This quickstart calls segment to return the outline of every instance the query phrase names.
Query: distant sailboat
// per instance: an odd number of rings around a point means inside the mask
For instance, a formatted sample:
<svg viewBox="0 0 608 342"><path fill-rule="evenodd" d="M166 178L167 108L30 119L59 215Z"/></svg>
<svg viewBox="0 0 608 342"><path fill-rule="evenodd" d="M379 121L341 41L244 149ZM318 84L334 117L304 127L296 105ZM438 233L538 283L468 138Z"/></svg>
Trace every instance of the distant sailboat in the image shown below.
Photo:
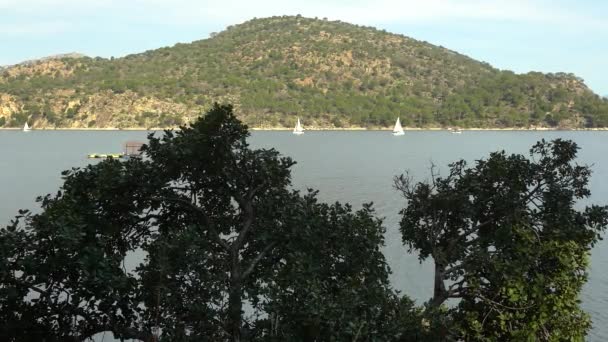
<svg viewBox="0 0 608 342"><path fill-rule="evenodd" d="M293 134L300 135L304 133L304 130L300 122L300 120L298 117L297 123L293 131Z"/></svg>
<svg viewBox="0 0 608 342"><path fill-rule="evenodd" d="M29 127L27 122L26 122L23 128L23 131L26 132L31 131L31 128Z"/></svg>
<svg viewBox="0 0 608 342"><path fill-rule="evenodd" d="M404 135L404 131L401 125L400 120L399 118L398 118L394 127L392 134L396 136L399 136Z"/></svg>

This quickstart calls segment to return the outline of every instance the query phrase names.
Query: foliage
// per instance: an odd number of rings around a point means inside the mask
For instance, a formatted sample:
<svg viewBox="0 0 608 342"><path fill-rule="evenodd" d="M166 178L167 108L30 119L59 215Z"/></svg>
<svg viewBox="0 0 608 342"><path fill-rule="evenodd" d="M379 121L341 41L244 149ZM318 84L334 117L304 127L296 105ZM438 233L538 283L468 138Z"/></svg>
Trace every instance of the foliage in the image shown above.
<svg viewBox="0 0 608 342"><path fill-rule="evenodd" d="M573 341L583 339L590 326L589 316L579 308L579 294L585 282L589 251L608 225L608 208L593 205L579 210L576 202L589 196L588 180L591 172L589 167L577 165L575 161L578 148L575 143L558 139L551 142L540 141L530 149L531 160L521 155L507 155L504 151L493 153L485 160L479 160L470 169L463 160L452 164L447 177L440 177L433 172L433 183L415 183L405 175L396 178L396 184L408 201L402 212L401 230L404 244L417 253L422 261L432 256L435 264L434 295L430 302L431 307L438 307L451 298L459 299L458 305L452 310L453 323L451 334L470 340L496 341L501 340Z"/></svg>
<svg viewBox="0 0 608 342"><path fill-rule="evenodd" d="M331 205L317 203L314 193L310 193L301 200L302 209L289 213L295 229L278 248L276 255L280 260L270 260L276 277L264 291L267 300L259 304L271 317L265 333L277 340L307 341L316 340L342 341L347 340L366 340L382 337L381 332L392 331L391 335L398 335L400 327L391 326L391 313L395 302L388 283L389 271L380 248L384 243L384 230L380 221L373 216L373 211L369 205L354 214L348 205L335 204Z"/></svg>
<svg viewBox="0 0 608 342"><path fill-rule="evenodd" d="M343 126L384 127L391 125L398 115L406 125L422 127L453 125L464 127L603 127L608 125L608 101L594 94L575 75L530 73L519 75L509 71L501 71L445 48L367 27L339 22L291 16L283 16L252 20L230 27L208 39L162 48L111 60L99 58L65 58L58 61L62 66L59 74L44 61L25 67L15 67L0 78L0 93L13 94L25 107L53 102L54 112L67 124L81 120L78 115L68 118L66 113L70 102L83 104L76 114L108 116L107 120L95 120L98 127L121 123L127 126L142 127L137 117L147 111L167 114L167 118L152 117L142 124L146 127L171 127L192 118L199 110L211 108L211 99L221 99L235 103L246 123L256 126L291 126L296 114L308 125L331 126L336 117ZM131 106L140 99L141 106Z"/></svg>
<svg viewBox="0 0 608 342"><path fill-rule="evenodd" d="M167 131L160 137L151 135L143 157L122 161L110 159L82 169L72 169L64 173L64 183L59 192L39 199L42 211L36 215L25 211L9 226L0 230L0 286L0 339L4 341L83 341L100 332L111 331L116 338L149 341L161 331L161 341L248 341L307 340L307 335L326 341L348 339L385 340L416 330L420 323L420 312L409 299L398 297L388 286L389 271L381 251L384 229L369 204L356 212L347 204L326 205L317 201L315 191L304 195L290 189L290 168L295 162L272 149L249 149L247 127L237 120L230 106L215 105L204 117L179 131ZM407 328L392 323L407 322Z"/></svg>

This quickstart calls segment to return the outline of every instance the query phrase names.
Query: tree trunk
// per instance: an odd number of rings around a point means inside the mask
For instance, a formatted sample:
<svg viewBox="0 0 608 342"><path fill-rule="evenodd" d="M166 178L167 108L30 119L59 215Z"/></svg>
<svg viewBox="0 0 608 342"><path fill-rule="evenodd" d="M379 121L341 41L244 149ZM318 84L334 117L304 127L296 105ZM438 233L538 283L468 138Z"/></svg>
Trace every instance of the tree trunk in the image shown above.
<svg viewBox="0 0 608 342"><path fill-rule="evenodd" d="M433 298L432 298L430 303L431 307L438 308L447 298L447 292L444 281L443 277L444 273L444 266L436 262L435 263L434 286Z"/></svg>
<svg viewBox="0 0 608 342"><path fill-rule="evenodd" d="M229 323L228 331L230 332L233 342L241 342L241 324L242 304L240 287L239 285L238 289L231 289L229 297L228 318L228 325Z"/></svg>
<svg viewBox="0 0 608 342"><path fill-rule="evenodd" d="M231 274L229 294L228 313L228 322L227 331L230 333L232 342L241 342L242 308L242 284L239 263L238 265L238 260L233 260L232 270Z"/></svg>

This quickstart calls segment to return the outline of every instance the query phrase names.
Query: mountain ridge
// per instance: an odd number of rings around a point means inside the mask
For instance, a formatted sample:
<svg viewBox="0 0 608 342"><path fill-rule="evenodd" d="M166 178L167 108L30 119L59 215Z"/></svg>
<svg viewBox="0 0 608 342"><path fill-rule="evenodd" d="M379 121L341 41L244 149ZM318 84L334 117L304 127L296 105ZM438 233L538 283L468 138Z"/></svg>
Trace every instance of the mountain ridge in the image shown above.
<svg viewBox="0 0 608 342"><path fill-rule="evenodd" d="M244 122L255 127L290 127L298 115L315 127L388 127L400 115L405 125L415 127L540 127L587 128L608 126L608 103L590 90L579 77L566 73L543 74L536 72L520 74L498 69L446 48L373 28L339 22L292 16L284 16L251 20L228 28L205 39L111 59L85 57L44 59L3 69L0 75L0 127L19 127L26 121L39 127L91 128L118 127L172 127L190 121L216 101L233 103Z"/></svg>
<svg viewBox="0 0 608 342"><path fill-rule="evenodd" d="M62 53L50 55L32 59L22 61L14 64L4 65L0 65L0 70L9 68L21 65L30 65L35 64L39 62L50 60L54 60L67 58L71 58L75 59L89 57L86 55L81 53L75 52L69 52L67 53Z"/></svg>

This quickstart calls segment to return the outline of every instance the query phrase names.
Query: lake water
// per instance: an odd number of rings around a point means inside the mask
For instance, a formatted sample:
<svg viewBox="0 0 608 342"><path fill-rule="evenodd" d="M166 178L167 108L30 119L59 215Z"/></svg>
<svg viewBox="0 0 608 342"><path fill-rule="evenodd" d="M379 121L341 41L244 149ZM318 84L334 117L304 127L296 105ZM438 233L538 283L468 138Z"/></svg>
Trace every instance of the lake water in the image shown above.
<svg viewBox="0 0 608 342"><path fill-rule="evenodd" d="M509 152L526 153L532 144L541 139L567 138L576 141L582 149L578 158L581 164L592 164L594 172L591 181L592 196L591 201L600 204L608 204L608 132L534 131L525 132L505 131L465 131L460 136L442 131L424 131L406 132L406 136L394 137L388 132L379 131L309 132L299 137L283 131L265 132L255 131L249 141L255 147L273 147L299 162L293 169L293 184L298 189L312 188L319 189L322 200L350 202L357 207L366 202L374 202L378 216L383 217L387 228L385 253L393 271L392 280L394 286L422 303L432 295L432 269L430 263L420 264L416 256L408 253L401 243L401 237L398 231L399 211L404 205L404 201L392 187L394 176L408 169L417 180L428 179L431 161L445 172L448 163L461 158L471 161L487 156L489 152L504 149ZM145 140L147 132L135 131L34 131L27 133L15 131L0 131L0 222L8 222L20 208L34 208L34 200L36 196L56 191L61 182L60 172L68 168L87 165L86 155L90 153L110 153L121 152L123 143L129 140ZM595 326L588 337L589 341L608 341L608 242L602 241L593 249L588 282L582 296L583 308L592 315Z"/></svg>

